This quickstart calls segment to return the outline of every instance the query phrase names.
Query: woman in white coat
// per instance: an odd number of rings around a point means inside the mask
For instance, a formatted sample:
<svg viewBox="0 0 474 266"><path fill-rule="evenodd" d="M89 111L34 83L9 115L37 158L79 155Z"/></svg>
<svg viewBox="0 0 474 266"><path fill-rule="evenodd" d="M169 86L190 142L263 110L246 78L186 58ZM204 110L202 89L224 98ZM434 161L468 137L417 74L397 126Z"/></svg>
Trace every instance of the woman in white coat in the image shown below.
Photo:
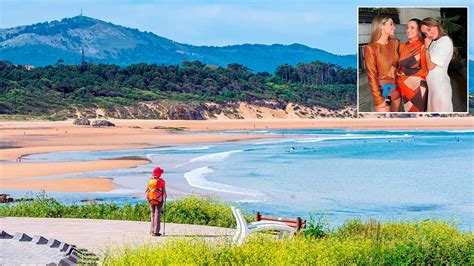
<svg viewBox="0 0 474 266"><path fill-rule="evenodd" d="M422 22L421 31L426 35L424 47L426 54L426 64L429 70L429 72L426 79L429 91L427 109L428 112L453 112L452 95L452 89L449 76L448 75L448 66L453 57L453 42L446 32L437 20L427 17Z"/></svg>

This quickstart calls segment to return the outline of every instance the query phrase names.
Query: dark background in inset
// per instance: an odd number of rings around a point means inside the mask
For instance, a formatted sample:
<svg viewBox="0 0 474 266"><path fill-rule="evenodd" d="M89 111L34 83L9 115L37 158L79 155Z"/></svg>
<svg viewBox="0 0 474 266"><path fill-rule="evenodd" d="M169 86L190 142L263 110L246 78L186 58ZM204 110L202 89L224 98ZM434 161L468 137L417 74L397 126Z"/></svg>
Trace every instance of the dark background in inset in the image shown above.
<svg viewBox="0 0 474 266"><path fill-rule="evenodd" d="M441 15L447 18L454 18L459 15L459 19L453 22L461 26L461 28L453 34L449 34L453 41L454 46L457 50L457 58L451 62L448 69L448 74L451 79L451 83L453 90L453 111L464 112L469 110L466 110L468 93L467 84L467 54L468 50L467 45L467 8L441 8Z"/></svg>

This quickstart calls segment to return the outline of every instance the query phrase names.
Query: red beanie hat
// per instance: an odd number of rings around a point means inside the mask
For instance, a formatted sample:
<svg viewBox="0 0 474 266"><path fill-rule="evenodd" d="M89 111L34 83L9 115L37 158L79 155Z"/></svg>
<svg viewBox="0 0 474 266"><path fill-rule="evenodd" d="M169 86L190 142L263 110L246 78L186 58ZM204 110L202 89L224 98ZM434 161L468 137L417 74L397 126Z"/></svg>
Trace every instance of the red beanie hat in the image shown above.
<svg viewBox="0 0 474 266"><path fill-rule="evenodd" d="M161 173L164 173L164 170L159 167L156 167L153 172L153 176L155 177L159 177L163 174Z"/></svg>

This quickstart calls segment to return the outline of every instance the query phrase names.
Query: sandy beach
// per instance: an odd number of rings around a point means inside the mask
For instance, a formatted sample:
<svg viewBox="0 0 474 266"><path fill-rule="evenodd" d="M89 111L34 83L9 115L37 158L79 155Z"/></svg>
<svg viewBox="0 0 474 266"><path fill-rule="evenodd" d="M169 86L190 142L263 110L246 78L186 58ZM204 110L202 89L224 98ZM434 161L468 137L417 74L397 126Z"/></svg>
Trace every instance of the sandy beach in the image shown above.
<svg viewBox="0 0 474 266"><path fill-rule="evenodd" d="M26 188L30 190L40 190L60 192L107 192L112 190L118 187L114 184L113 184L111 179L107 178L54 178L56 179L34 180L28 180L16 179L12 180L2 181L2 186L6 187L13 190L22 190Z"/></svg>
<svg viewBox="0 0 474 266"><path fill-rule="evenodd" d="M21 162L15 162L18 157L31 154L67 151L89 151L156 148L174 144L201 143L210 143L276 137L280 136L273 136L253 134L220 134L219 131L230 130L326 128L359 129L405 129L416 130L427 129L472 130L474 126L474 117L461 117L457 118L432 118L398 119L379 118L369 119L328 119L236 120L178 121L174 120L111 120L117 127L103 128L95 128L88 126L79 126L73 125L71 120L58 122L40 121L8 121L0 122L0 128L2 139L0 143L0 180L2 189L13 189L24 188L26 183L21 178L53 175L132 167L148 163L145 158L117 158L113 160L104 160L81 162L60 162L32 163L25 160ZM28 187L33 190L42 189L49 191L77 191L86 192L109 191L114 189L114 185L109 179L96 179L56 180L45 180L28 181ZM181 128L184 133L166 130L162 128ZM186 132L207 132L207 134L186 134Z"/></svg>
<svg viewBox="0 0 474 266"><path fill-rule="evenodd" d="M99 161L67 162L36 163L20 162L22 163L12 162L2 163L2 174L0 179L11 179L22 178L60 174L67 174L83 172L88 172L102 170L108 170L116 168L126 168L149 163L149 160L97 160Z"/></svg>

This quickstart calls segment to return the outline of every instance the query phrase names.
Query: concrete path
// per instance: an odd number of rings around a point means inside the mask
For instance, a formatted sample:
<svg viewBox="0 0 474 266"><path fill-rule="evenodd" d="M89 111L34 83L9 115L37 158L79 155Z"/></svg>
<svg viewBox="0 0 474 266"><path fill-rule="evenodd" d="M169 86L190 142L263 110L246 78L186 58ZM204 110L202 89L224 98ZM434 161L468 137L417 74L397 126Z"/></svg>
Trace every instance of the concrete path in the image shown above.
<svg viewBox="0 0 474 266"><path fill-rule="evenodd" d="M155 242L177 237L202 237L206 239L213 239L221 237L227 237L233 235L235 229L195 225L173 224L166 224L166 237L156 237L149 236L150 222L121 221L116 220L77 219L73 218L28 218L0 217L0 231L3 230L11 234L18 232L24 233L31 236L36 235L40 235L46 238L54 238L60 241L75 245L79 248L84 248L100 256L109 247L120 246L124 244L138 245L144 243Z"/></svg>
<svg viewBox="0 0 474 266"><path fill-rule="evenodd" d="M77 259L73 262L72 256L69 256L72 252L68 254L67 251L68 245L64 245L60 246L61 243L47 240L32 236L28 236L24 234L7 235L2 230L2 238L0 238L0 265L37 265L60 264L61 260L63 265L73 265L77 264ZM65 263L69 261L73 263Z"/></svg>

